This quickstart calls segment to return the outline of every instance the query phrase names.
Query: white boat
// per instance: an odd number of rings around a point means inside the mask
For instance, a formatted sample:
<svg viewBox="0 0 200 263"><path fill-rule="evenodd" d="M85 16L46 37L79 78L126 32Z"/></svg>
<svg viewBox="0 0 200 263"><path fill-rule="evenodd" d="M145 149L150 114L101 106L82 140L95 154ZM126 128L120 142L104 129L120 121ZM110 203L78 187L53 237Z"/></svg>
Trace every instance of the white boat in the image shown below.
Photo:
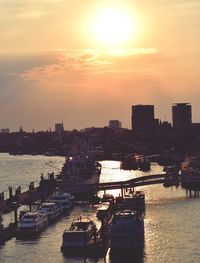
<svg viewBox="0 0 200 263"><path fill-rule="evenodd" d="M67 212L73 205L74 201L74 195L73 197L70 193L66 193L58 192L59 193L55 193L49 197L48 202L53 202L60 206L62 208L63 212Z"/></svg>
<svg viewBox="0 0 200 263"><path fill-rule="evenodd" d="M66 229L63 234L63 241L61 249L63 252L72 251L78 251L82 250L83 251L89 247L92 243L96 232L96 227L95 223L91 220L87 218L85 218L79 217L78 219L73 221L69 229Z"/></svg>
<svg viewBox="0 0 200 263"><path fill-rule="evenodd" d="M47 202L43 203L38 209L38 212L41 214L46 214L48 218L49 223L50 222L54 221L63 213L63 209L61 205L57 203L53 202Z"/></svg>
<svg viewBox="0 0 200 263"><path fill-rule="evenodd" d="M43 230L48 224L48 218L46 214L42 214L37 211L35 212L27 212L22 216L20 220L19 220L17 233L17 237L21 237L26 236L28 237L37 234Z"/></svg>
<svg viewBox="0 0 200 263"><path fill-rule="evenodd" d="M130 210L124 210L120 211L117 211L112 220L110 234L110 245L111 253L116 253L124 251L129 252L133 251L135 249L142 248L144 245L144 222L143 217L142 215L138 215L136 211Z"/></svg>

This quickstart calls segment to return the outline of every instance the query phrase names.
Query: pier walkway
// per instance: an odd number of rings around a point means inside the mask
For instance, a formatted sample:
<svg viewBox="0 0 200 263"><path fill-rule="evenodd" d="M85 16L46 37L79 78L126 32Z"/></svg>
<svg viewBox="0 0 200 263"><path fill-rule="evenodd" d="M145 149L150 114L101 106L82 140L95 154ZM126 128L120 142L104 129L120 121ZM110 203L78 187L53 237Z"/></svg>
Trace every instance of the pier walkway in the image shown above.
<svg viewBox="0 0 200 263"><path fill-rule="evenodd" d="M103 191L115 189L121 189L122 193L126 189L133 189L133 190L137 187L150 185L161 184L167 187L172 186L177 186L180 184L186 188L192 186L192 188L199 192L200 188L200 174L188 175L182 175L175 173L166 173L164 174L158 174L142 176L128 180L124 181L110 182L94 184L89 184L77 183L79 182L69 184L69 182L62 180L63 181L55 180L47 180L47 188L42 190L40 187L35 188L33 187L29 188L29 190L25 192L20 191L10 198L5 200L1 200L0 205L0 211L13 210L13 202L17 204L31 204L37 200L45 200L51 191L48 193L50 188L54 189L57 187L61 190L68 192L75 195L83 194L89 194L94 193L99 191ZM53 183L52 185L49 183Z"/></svg>
<svg viewBox="0 0 200 263"><path fill-rule="evenodd" d="M61 185L59 185L63 190L68 191L74 194L90 192L94 191L94 192L110 190L115 189L120 189L135 188L141 186L160 184L162 184L165 186L178 186L179 183L184 184L200 184L200 174L198 175L189 175L171 174L165 173L167 174L158 174L143 176L135 178L125 181L110 182L95 184L84 184L84 186L81 184L76 184L70 185L64 182L63 181Z"/></svg>

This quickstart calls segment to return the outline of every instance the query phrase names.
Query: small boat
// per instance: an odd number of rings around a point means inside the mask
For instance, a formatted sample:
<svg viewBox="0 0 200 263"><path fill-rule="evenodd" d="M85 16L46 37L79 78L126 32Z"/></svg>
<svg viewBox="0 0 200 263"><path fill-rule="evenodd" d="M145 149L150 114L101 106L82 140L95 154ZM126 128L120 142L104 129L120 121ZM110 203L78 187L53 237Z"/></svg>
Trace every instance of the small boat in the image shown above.
<svg viewBox="0 0 200 263"><path fill-rule="evenodd" d="M46 214L42 214L37 211L33 212L28 212L24 213L24 214L19 221L16 236L19 237L30 237L41 232L48 224L48 218Z"/></svg>
<svg viewBox="0 0 200 263"><path fill-rule="evenodd" d="M131 210L123 210L116 212L116 213L113 217L111 225L110 236L110 245L111 253L131 252L136 249L143 248L144 246L144 218L135 211Z"/></svg>
<svg viewBox="0 0 200 263"><path fill-rule="evenodd" d="M97 210L97 218L101 220L107 218L111 216L111 204L108 202L103 202Z"/></svg>
<svg viewBox="0 0 200 263"><path fill-rule="evenodd" d="M125 156L124 160L121 163L120 168L124 170L138 170L138 163L135 155L130 154L130 155Z"/></svg>
<svg viewBox="0 0 200 263"><path fill-rule="evenodd" d="M63 241L61 249L63 252L72 251L83 251L88 248L89 248L93 241L94 237L96 233L96 224L91 220L87 218L81 217L77 218L79 219L73 221L69 229L66 229L63 234Z"/></svg>
<svg viewBox="0 0 200 263"><path fill-rule="evenodd" d="M38 212L41 214L46 214L48 218L49 223L50 222L54 221L63 213L63 209L60 204L59 204L52 202L45 202L47 203L43 203L38 209Z"/></svg>
<svg viewBox="0 0 200 263"><path fill-rule="evenodd" d="M73 196L69 193L56 193L52 195L51 195L48 200L48 202L53 202L57 204L58 205L60 205L63 211L63 212L67 212L73 205L74 201L74 196Z"/></svg>

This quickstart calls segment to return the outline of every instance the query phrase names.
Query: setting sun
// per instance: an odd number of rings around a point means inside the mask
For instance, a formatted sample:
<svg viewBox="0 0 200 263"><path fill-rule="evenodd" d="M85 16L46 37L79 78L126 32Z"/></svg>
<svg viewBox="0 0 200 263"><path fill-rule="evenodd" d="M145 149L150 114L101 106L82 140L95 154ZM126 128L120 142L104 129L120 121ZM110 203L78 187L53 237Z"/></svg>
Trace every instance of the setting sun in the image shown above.
<svg viewBox="0 0 200 263"><path fill-rule="evenodd" d="M135 19L131 16L129 12L120 8L107 8L107 9L99 11L93 19L91 28L92 34L95 39L95 41L105 46L111 46L115 47L120 46L127 43L131 38L133 38L136 32L136 23Z"/></svg>

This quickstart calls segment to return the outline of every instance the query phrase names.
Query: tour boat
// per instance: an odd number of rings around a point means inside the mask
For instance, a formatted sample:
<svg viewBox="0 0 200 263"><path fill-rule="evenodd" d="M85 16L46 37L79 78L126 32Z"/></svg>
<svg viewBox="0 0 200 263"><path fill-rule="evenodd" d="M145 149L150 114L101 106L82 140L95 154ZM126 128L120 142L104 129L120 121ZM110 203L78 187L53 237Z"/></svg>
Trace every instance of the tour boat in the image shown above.
<svg viewBox="0 0 200 263"><path fill-rule="evenodd" d="M94 237L96 233L96 227L95 223L91 220L87 218L81 217L77 218L79 219L73 221L69 229L66 229L63 234L63 241L61 249L63 252L72 251L82 250L83 251L89 247L93 241Z"/></svg>
<svg viewBox="0 0 200 263"><path fill-rule="evenodd" d="M116 213L113 217L111 225L110 236L110 245L111 253L116 253L124 251L129 252L133 251L135 249L142 248L144 245L144 220L142 215L137 214L137 212L132 210L123 210L116 212Z"/></svg>
<svg viewBox="0 0 200 263"><path fill-rule="evenodd" d="M48 217L46 214L42 214L37 211L33 212L28 212L24 213L24 214L19 221L18 225L17 236L18 237L28 236L27 237L40 233L48 224Z"/></svg>
<svg viewBox="0 0 200 263"><path fill-rule="evenodd" d="M61 207L63 211L63 212L67 212L73 205L74 201L74 196L73 196L69 193L57 192L59 193L55 193L49 197L48 202L53 202L60 206L61 206Z"/></svg>
<svg viewBox="0 0 200 263"><path fill-rule="evenodd" d="M48 218L48 221L51 222L55 220L63 213L63 209L60 204L59 204L52 202L47 202L43 203L38 209L38 212L41 214L46 214Z"/></svg>

